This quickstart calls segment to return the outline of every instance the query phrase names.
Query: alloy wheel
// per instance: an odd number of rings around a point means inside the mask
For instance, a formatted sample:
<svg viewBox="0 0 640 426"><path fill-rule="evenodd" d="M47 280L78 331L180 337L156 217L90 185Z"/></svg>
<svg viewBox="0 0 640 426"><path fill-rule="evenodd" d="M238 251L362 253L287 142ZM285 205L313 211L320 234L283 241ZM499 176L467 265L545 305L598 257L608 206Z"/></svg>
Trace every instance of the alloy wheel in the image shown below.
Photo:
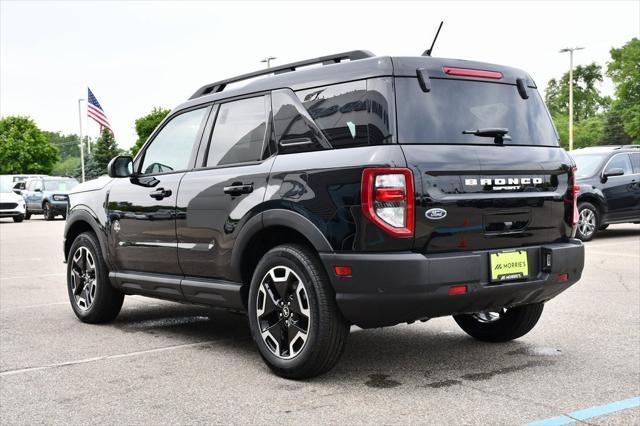
<svg viewBox="0 0 640 426"><path fill-rule="evenodd" d="M90 251L86 247L82 246L76 250L72 259L71 272L70 281L71 279L71 289L77 306L82 310L88 310L91 306L95 298L97 285L97 281L95 261Z"/></svg>
<svg viewBox="0 0 640 426"><path fill-rule="evenodd" d="M309 335L311 320L311 312L307 290L303 281L291 268L284 266L276 266L268 271L263 278L258 289L256 303L256 313L259 331L264 342L271 353L282 359L291 359L298 355L305 346Z"/></svg>
<svg viewBox="0 0 640 426"><path fill-rule="evenodd" d="M596 216L594 212L590 208L586 208L581 210L579 216L578 230L584 237L588 237L595 232L597 223Z"/></svg>

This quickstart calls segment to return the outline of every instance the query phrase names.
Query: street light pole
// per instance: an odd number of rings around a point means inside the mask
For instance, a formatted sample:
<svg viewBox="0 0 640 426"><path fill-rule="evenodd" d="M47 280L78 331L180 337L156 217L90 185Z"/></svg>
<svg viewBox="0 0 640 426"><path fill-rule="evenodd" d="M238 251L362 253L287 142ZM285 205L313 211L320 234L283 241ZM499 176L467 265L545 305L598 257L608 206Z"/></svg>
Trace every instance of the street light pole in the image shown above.
<svg viewBox="0 0 640 426"><path fill-rule="evenodd" d="M560 54L561 53L569 52L570 59L569 82L569 151L573 150L573 55L574 51L585 49L582 47L574 47L572 48L564 48L560 50Z"/></svg>
<svg viewBox="0 0 640 426"><path fill-rule="evenodd" d="M84 150L84 145L82 131L82 122L81 103L84 99L79 97L78 101L79 123L79 139L80 137L79 145L80 150L81 168L81 174L82 182L86 181L85 180L85 173Z"/></svg>
<svg viewBox="0 0 640 426"><path fill-rule="evenodd" d="M267 68L270 68L270 64L271 60L274 60L278 58L271 56L267 56L269 57L266 57L259 62L264 63L268 64L267 65Z"/></svg>

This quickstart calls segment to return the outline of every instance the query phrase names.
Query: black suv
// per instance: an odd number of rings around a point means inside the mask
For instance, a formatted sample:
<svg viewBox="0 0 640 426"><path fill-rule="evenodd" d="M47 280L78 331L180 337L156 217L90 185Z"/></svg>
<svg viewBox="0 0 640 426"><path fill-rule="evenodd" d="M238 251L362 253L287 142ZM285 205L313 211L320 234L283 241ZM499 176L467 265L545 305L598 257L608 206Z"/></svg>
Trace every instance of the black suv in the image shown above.
<svg viewBox="0 0 640 426"><path fill-rule="evenodd" d="M640 223L640 145L628 145L624 146L610 146L592 147L575 150L570 153L577 165L576 182L579 186L578 201L579 220L576 236L583 241L589 241L595 236L597 231L605 229L609 224L624 223Z"/></svg>
<svg viewBox="0 0 640 426"><path fill-rule="evenodd" d="M580 280L584 258L583 243L573 238L577 219L573 161L560 146L548 113L532 79L521 70L491 64L427 57L377 57L366 51L355 51L289 64L206 85L166 117L135 158L116 156L107 168L111 177L82 184L71 195L64 245L70 303L80 320L91 323L111 321L119 312L125 294L135 294L247 312L253 337L263 359L274 372L288 378L310 377L328 371L340 358L351 325L370 328L452 315L464 331L482 341L501 342L521 337L535 326L546 302Z"/></svg>

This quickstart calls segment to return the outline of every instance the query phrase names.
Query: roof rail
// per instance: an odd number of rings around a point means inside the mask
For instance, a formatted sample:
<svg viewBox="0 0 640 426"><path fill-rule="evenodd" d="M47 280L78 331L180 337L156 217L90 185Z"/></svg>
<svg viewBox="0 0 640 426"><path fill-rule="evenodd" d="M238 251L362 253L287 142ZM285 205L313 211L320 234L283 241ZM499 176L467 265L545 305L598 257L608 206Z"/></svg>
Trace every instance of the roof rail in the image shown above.
<svg viewBox="0 0 640 426"><path fill-rule="evenodd" d="M636 149L640 149L640 145L636 144L633 144L629 145L621 145L614 149L628 149L632 148Z"/></svg>
<svg viewBox="0 0 640 426"><path fill-rule="evenodd" d="M353 50L355 51L344 52L306 60L291 63L265 69L258 71L245 74L205 85L196 91L189 99L193 99L208 94L222 92L228 84L237 82L268 74L280 74L288 72L295 71L297 68L317 64L327 65L340 62L347 59L351 61L373 57L376 56L369 51L363 50Z"/></svg>

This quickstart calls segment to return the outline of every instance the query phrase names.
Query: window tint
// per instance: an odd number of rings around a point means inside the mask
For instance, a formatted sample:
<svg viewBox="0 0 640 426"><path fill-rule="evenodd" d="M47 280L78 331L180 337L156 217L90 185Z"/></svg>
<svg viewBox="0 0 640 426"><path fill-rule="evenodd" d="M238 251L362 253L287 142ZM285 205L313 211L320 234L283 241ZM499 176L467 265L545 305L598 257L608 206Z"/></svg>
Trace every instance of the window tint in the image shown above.
<svg viewBox="0 0 640 426"><path fill-rule="evenodd" d="M640 153L631 153L630 156L634 172L634 173L639 174L640 172Z"/></svg>
<svg viewBox="0 0 640 426"><path fill-rule="evenodd" d="M322 131L327 139L334 148L361 146L381 143L391 135L387 96L376 89L384 89L385 85L378 81L383 79L371 79L333 85L295 92L311 117ZM373 87L368 89L368 83Z"/></svg>
<svg viewBox="0 0 640 426"><path fill-rule="evenodd" d="M180 114L169 121L155 137L145 152L141 173L148 174L183 170L189 168L189 160L201 126L209 108L202 108Z"/></svg>
<svg viewBox="0 0 640 426"><path fill-rule="evenodd" d="M486 128L505 128L509 130L510 141L504 141L505 145L535 145L558 146L557 136L549 115L539 94L534 88L529 90L530 95L528 99L522 99L515 85L498 83L431 78L431 91L424 93L420 87L417 78L396 78L396 96L398 108L398 139L400 143L433 143L448 144L461 143L494 145L494 140L490 137L484 137L461 133L466 130L474 130Z"/></svg>
<svg viewBox="0 0 640 426"><path fill-rule="evenodd" d="M612 157L612 158L606 167L605 173L614 168L619 168L623 169L625 175L628 174L632 174L632 169L628 154L619 154Z"/></svg>
<svg viewBox="0 0 640 426"><path fill-rule="evenodd" d="M244 99L227 103L220 105L211 139L206 166L212 166L257 161L262 158L266 127L266 119L265 96L254 98Z"/></svg>

